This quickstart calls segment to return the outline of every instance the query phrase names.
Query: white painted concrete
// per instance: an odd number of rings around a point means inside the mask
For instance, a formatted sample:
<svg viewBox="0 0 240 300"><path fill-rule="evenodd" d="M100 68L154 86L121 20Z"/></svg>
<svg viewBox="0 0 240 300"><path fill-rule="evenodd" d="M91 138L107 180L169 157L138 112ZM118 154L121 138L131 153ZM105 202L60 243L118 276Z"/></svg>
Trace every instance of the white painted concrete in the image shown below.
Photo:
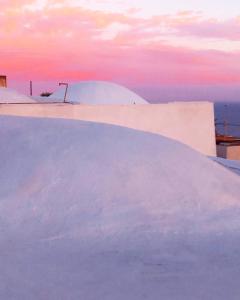
<svg viewBox="0 0 240 300"><path fill-rule="evenodd" d="M34 103L35 101L31 98L12 89L5 87L1 87L0 85L0 103L6 104L9 103Z"/></svg>
<svg viewBox="0 0 240 300"><path fill-rule="evenodd" d="M215 156L216 154L215 138L214 115L213 104L209 102L173 102L175 103L140 105L91 105L53 104L0 104L0 114L7 115L41 117L61 118L82 120L119 125L148 132L159 134L179 141L206 155Z"/></svg>
<svg viewBox="0 0 240 300"><path fill-rule="evenodd" d="M80 104L91 105L113 104L111 105L130 104L147 104L149 103L132 91L125 87L111 82L101 81L82 81L77 83L71 84L68 87L66 97L66 102L76 103ZM65 95L66 87L61 87L50 96L49 100L53 101L58 100L58 102L63 102Z"/></svg>

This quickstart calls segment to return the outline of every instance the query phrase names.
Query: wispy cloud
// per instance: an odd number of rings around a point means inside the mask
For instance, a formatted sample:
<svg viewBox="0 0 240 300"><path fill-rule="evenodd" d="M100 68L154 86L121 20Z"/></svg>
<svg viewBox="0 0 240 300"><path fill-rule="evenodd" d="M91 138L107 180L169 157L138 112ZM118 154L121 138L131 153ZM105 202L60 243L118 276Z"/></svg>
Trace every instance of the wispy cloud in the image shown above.
<svg viewBox="0 0 240 300"><path fill-rule="evenodd" d="M114 80L134 86L140 85L181 84L226 84L240 82L240 69L237 65L240 60L240 52L238 48L238 41L240 41L240 22L238 17L230 20L219 20L206 18L199 12L185 11L169 15L158 15L146 18L130 12L106 12L87 8L83 6L66 5L63 0L59 6L55 0L49 0L40 6L34 1L14 0L1 3L3 8L0 17L0 35L1 71L9 74L14 78L26 78L50 80L67 79L65 80L99 79ZM226 43L225 52L219 45L220 40L222 45ZM233 48L229 50L229 41L235 43ZM137 7L131 9L138 11Z"/></svg>

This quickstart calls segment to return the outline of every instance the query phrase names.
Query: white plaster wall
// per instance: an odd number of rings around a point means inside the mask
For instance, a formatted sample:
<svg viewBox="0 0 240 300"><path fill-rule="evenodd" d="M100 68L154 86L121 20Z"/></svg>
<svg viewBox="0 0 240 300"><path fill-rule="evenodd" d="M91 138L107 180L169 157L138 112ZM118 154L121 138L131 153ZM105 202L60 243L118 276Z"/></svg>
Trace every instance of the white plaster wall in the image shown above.
<svg viewBox="0 0 240 300"><path fill-rule="evenodd" d="M75 119L100 122L118 125L149 132L159 134L178 140L207 155L216 156L215 138L214 115L213 104L209 102L172 102L174 103L160 104L138 105L94 105L50 104L0 104L0 114L8 115L63 118Z"/></svg>

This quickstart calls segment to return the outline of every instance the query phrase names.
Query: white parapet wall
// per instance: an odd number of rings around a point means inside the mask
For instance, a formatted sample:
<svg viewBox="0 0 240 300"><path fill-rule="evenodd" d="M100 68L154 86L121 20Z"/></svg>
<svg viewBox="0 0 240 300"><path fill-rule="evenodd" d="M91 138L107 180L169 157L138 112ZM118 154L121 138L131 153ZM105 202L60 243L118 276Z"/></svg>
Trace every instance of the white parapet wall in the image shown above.
<svg viewBox="0 0 240 300"><path fill-rule="evenodd" d="M174 102L163 104L135 105L87 105L62 103L42 104L0 104L0 115L7 115L56 118L61 118L82 120L113 124L163 135L179 141L193 148L206 155L216 156L214 114L213 103L207 102Z"/></svg>

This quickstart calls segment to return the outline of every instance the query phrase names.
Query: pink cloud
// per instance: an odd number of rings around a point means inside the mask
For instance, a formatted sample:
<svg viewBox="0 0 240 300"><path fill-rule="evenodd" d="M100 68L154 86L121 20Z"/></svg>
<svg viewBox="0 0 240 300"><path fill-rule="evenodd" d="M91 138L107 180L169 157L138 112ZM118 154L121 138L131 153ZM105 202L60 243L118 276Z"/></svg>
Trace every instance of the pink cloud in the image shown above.
<svg viewBox="0 0 240 300"><path fill-rule="evenodd" d="M202 20L195 22L188 22L180 24L177 25L176 28L180 34L182 34L202 37L205 38L214 38L240 41L240 22L239 18L235 18L233 19L224 21L212 20Z"/></svg>
<svg viewBox="0 0 240 300"><path fill-rule="evenodd" d="M219 24L214 21L203 21L201 15L190 12L182 12L174 16L157 16L150 19L137 18L117 13L107 13L79 8L64 7L56 8L49 6L42 11L14 10L3 15L0 20L1 31L0 35L1 73L6 73L14 80L37 80L55 81L64 80L71 81L91 79L111 80L124 83L129 86L152 86L178 84L232 84L240 81L240 68L237 67L236 62L240 61L240 53L229 53L218 51L202 50L197 51L186 47L178 48L166 44L160 26L166 26L168 34L193 35L206 37L215 35L223 38L235 23L220 23L226 31L217 31ZM107 30L115 22L128 25L129 29L123 32L119 31L114 38L107 40L101 39L101 33ZM212 28L209 34L205 33L211 24ZM237 31L232 35L237 37ZM17 5L18 1L13 1Z"/></svg>

